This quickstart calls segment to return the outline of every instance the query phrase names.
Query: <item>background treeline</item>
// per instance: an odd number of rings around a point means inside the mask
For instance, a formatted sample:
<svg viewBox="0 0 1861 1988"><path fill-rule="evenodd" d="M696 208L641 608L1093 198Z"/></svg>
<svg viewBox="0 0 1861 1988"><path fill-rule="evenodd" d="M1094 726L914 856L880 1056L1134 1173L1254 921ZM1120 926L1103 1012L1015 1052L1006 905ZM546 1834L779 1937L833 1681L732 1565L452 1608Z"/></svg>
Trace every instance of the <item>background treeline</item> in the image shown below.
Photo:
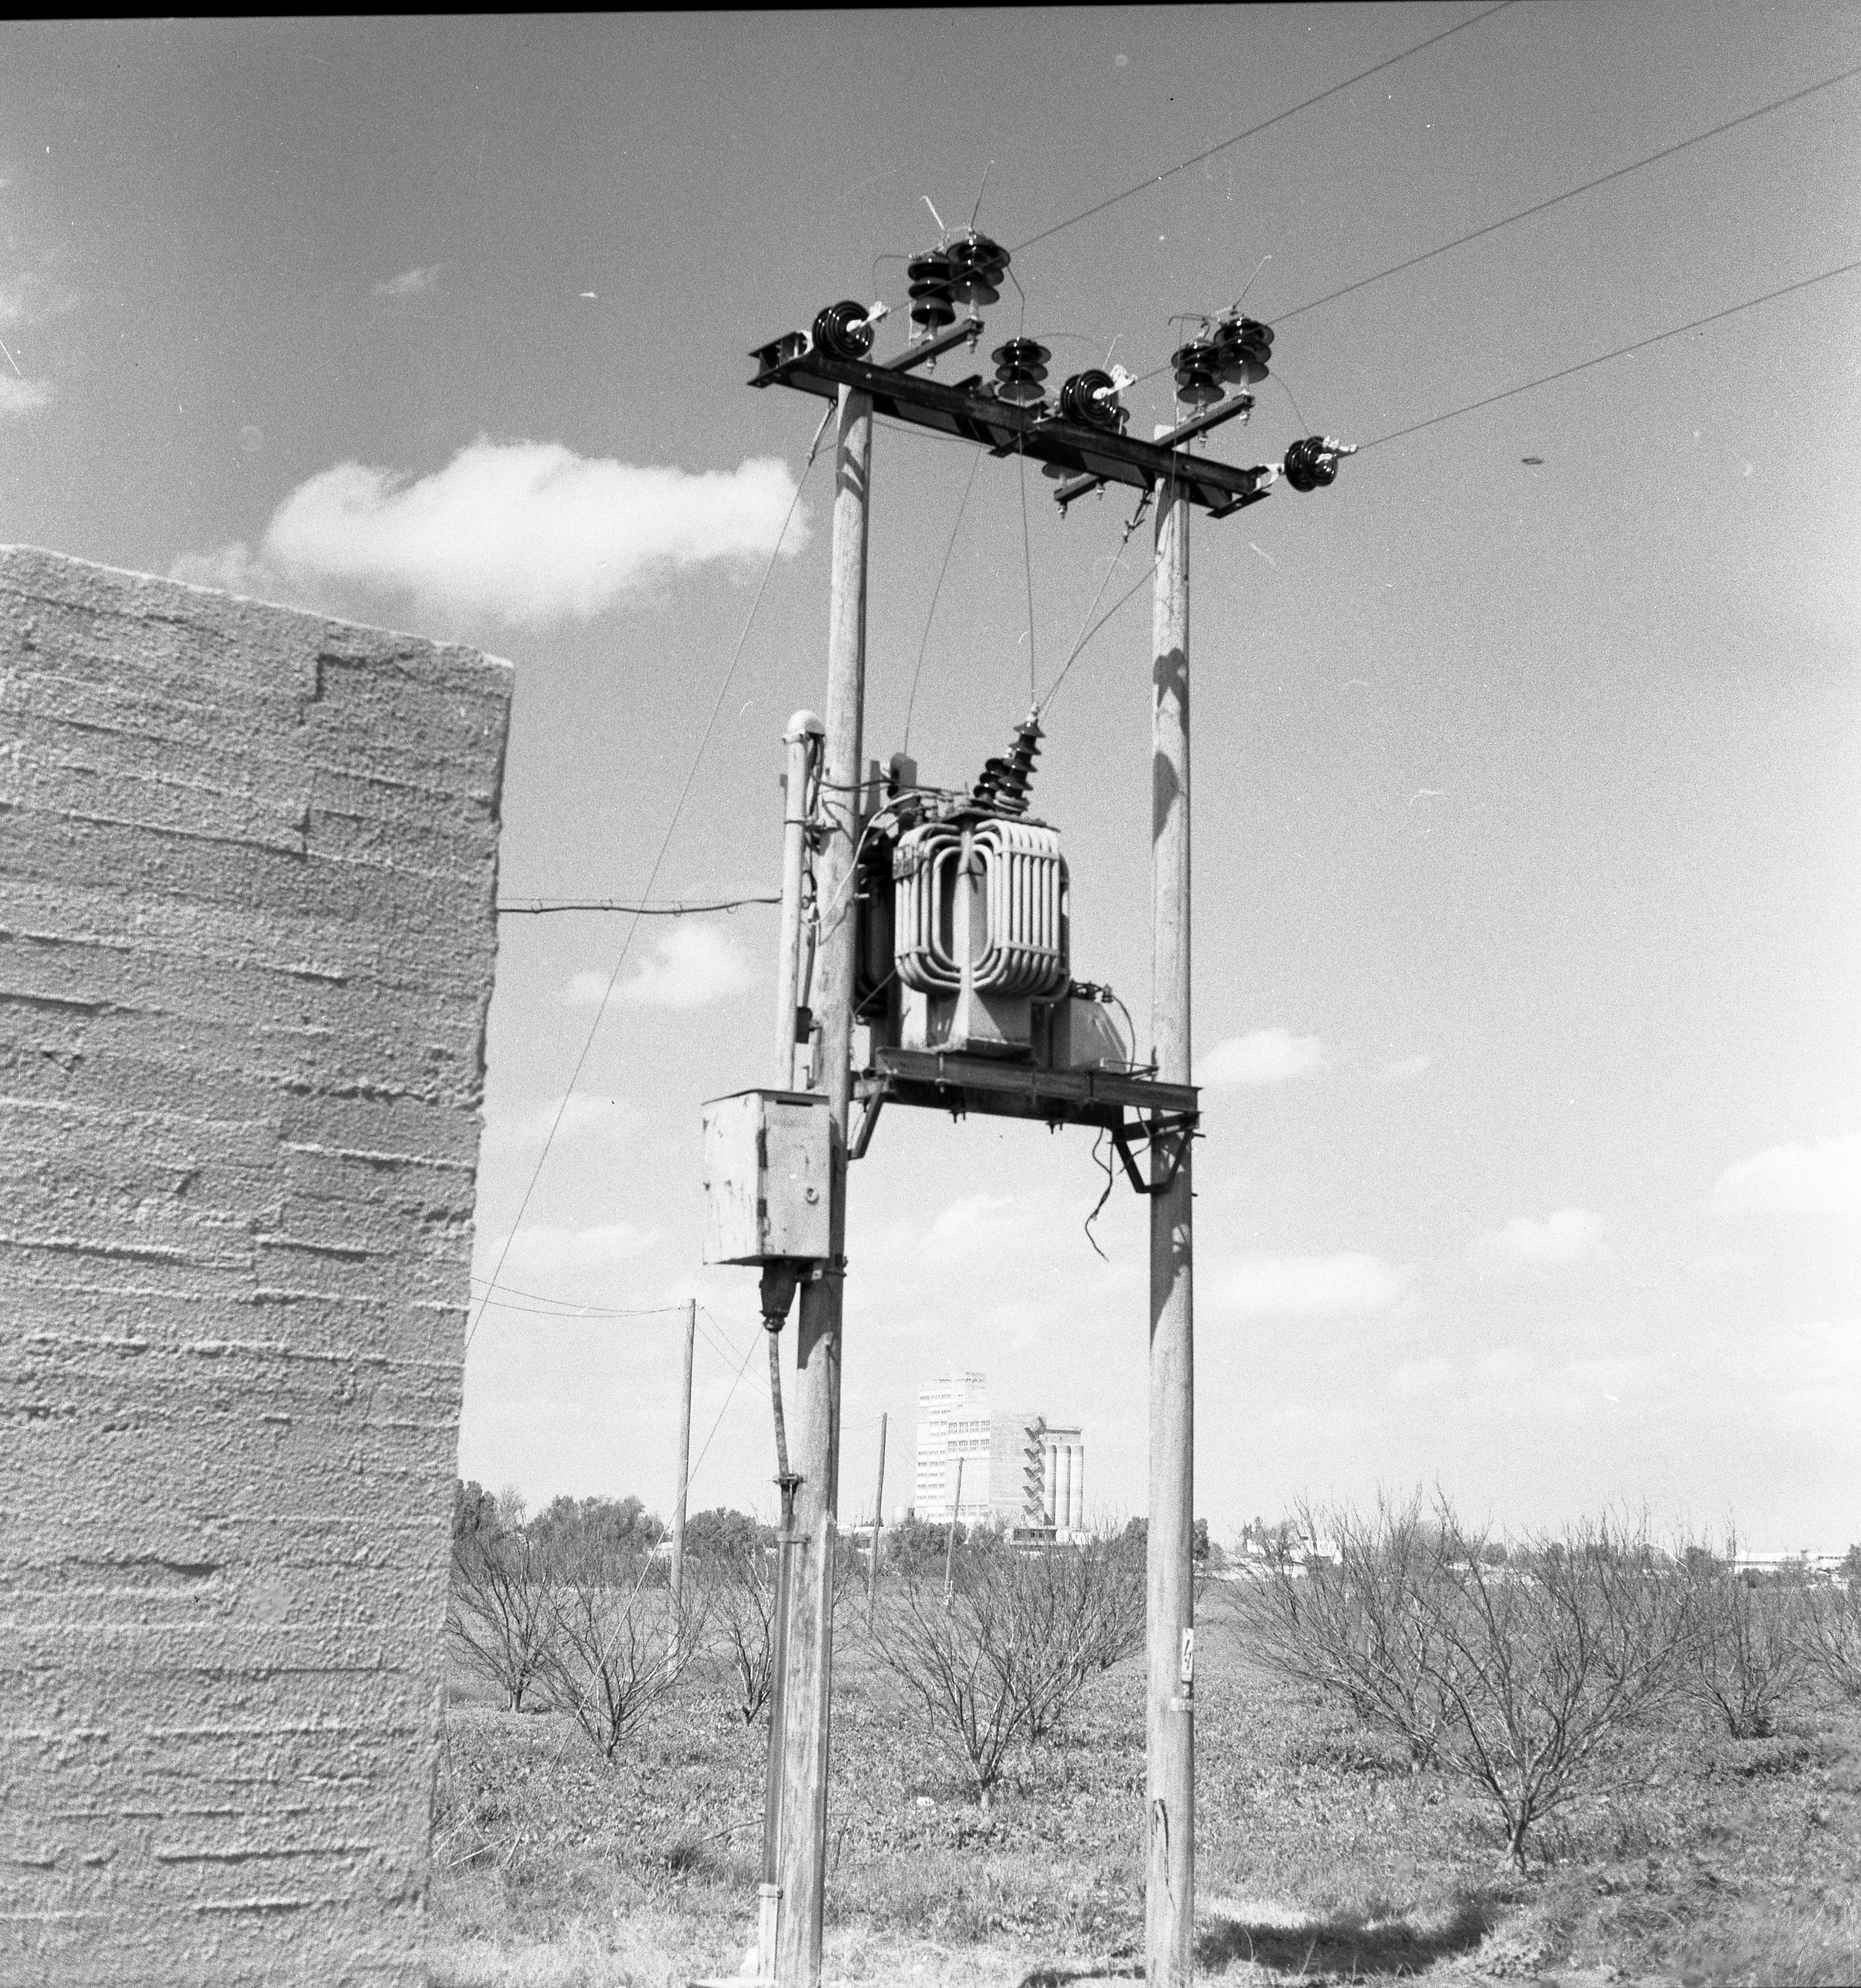
<svg viewBox="0 0 1861 1988"><path fill-rule="evenodd" d="M1414 1499L1357 1510L1302 1509L1275 1526L1251 1526L1227 1563L1198 1524L1198 1562L1223 1581L1209 1626L1238 1636L1255 1665L1323 1695L1370 1741L1397 1748L1412 1772L1452 1779L1485 1806L1506 1854L1522 1866L1537 1825L1625 1769L1633 1732L1653 1719L1755 1741L1778 1735L1792 1704L1816 1692L1861 1706L1861 1550L1832 1579L1737 1567L1735 1543L1657 1542L1644 1520L1614 1515L1551 1532L1503 1538L1465 1524L1447 1501ZM745 1726L765 1716L775 1673L777 1543L773 1529L727 1509L693 1514L686 1527L683 1592L670 1594L665 1526L637 1499L559 1499L532 1518L518 1501L461 1483L455 1502L450 1638L459 1660L498 1689L508 1709L567 1714L607 1758L701 1665ZM907 1522L885 1530L876 1574L863 1546L842 1541L835 1573L836 1642L886 1676L986 1807L1017 1748L1040 1747L1061 1731L1093 1680L1143 1648L1145 1531L1141 1520L1071 1547L1016 1542L990 1530Z"/></svg>

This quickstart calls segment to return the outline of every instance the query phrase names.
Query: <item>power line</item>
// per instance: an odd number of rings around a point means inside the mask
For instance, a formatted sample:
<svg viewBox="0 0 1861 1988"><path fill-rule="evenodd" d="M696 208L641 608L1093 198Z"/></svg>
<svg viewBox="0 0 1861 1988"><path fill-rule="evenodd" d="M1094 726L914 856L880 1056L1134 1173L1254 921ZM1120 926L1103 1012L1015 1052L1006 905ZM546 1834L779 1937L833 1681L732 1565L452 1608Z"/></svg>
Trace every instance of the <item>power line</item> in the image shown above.
<svg viewBox="0 0 1861 1988"><path fill-rule="evenodd" d="M1511 5L1513 0L1499 0L1498 3L1333 86L1095 205L1057 223L1017 245L1012 252L1017 255L1059 233L1172 178L1413 56Z"/></svg>
<svg viewBox="0 0 1861 1988"><path fill-rule="evenodd" d="M1274 316L1278 326L1390 277L1406 272L1445 254L1661 161L1861 74L1861 65L1815 83L1603 174L1474 229L1436 247Z"/></svg>
<svg viewBox="0 0 1861 1988"><path fill-rule="evenodd" d="M605 1321L657 1317L684 1312L683 1305L633 1310L610 1309L592 1306L575 1306L566 1301L531 1305L485 1293L478 1297L479 1306L570 1322L579 1320Z"/></svg>
<svg viewBox="0 0 1861 1988"><path fill-rule="evenodd" d="M686 1475L687 1493L705 1458L737 1389L756 1350L753 1342L733 1378L731 1388L713 1422L698 1455Z"/></svg>
<svg viewBox="0 0 1861 1988"><path fill-rule="evenodd" d="M682 786L671 810L642 899L648 901L712 734L788 530L799 504L801 492L836 407L831 401L820 422L729 663L724 672ZM500 1251L491 1281L495 1284L519 1229L552 1143L589 1054L639 927L640 914L635 914L626 935L509 1231ZM484 1314L484 1303L467 1334L464 1351L468 1355Z"/></svg>
<svg viewBox="0 0 1861 1988"><path fill-rule="evenodd" d="M1126 523L1116 553L1112 557L1106 573L1081 623L1081 633L1055 680L1036 707L1043 712L1048 708L1079 653L1103 624L1093 624L1092 619L1128 544L1151 499L1148 490L1141 497L1130 519ZM1106 617L1108 621L1137 589L1134 585ZM1136 583L1140 587L1149 571ZM1154 560L1149 570L1154 571Z"/></svg>
<svg viewBox="0 0 1861 1988"><path fill-rule="evenodd" d="M767 894L715 901L667 901L657 904L623 902L613 900L535 900L527 902L500 902L496 908L498 914L539 915L569 912L629 913L637 917L667 916L676 917L720 911L730 912L743 907L780 904L780 894Z"/></svg>
<svg viewBox="0 0 1861 1988"><path fill-rule="evenodd" d="M1386 434L1359 445L1359 453L1417 433L1573 375L1692 330L1701 329L1747 310L1861 269L1861 259L1826 271L1590 358Z"/></svg>
<svg viewBox="0 0 1861 1988"><path fill-rule="evenodd" d="M971 468L931 597L924 634L913 674L904 722L902 751L908 754L913 712L938 599L947 572L968 499L983 458L980 451L971 450Z"/></svg>

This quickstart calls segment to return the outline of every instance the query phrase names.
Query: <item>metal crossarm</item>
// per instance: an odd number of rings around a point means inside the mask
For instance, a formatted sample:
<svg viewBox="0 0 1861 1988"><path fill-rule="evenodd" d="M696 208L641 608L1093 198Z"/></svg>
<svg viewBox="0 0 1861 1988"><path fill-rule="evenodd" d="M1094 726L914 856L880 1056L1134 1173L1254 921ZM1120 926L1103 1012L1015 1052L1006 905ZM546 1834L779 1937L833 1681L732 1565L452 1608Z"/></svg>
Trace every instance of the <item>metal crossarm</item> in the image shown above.
<svg viewBox="0 0 1861 1988"><path fill-rule="evenodd" d="M1042 407L1023 407L981 392L980 376L948 385L893 367L840 357L812 344L803 333L792 333L753 352L758 368L749 384L759 388L780 384L833 400L844 385L870 396L875 412L983 445L998 458L1020 455L1056 466L1075 477L1122 482L1145 490L1172 483L1190 502L1218 517L1265 498L1275 472L1263 468L1238 468L1160 444L1069 421Z"/></svg>

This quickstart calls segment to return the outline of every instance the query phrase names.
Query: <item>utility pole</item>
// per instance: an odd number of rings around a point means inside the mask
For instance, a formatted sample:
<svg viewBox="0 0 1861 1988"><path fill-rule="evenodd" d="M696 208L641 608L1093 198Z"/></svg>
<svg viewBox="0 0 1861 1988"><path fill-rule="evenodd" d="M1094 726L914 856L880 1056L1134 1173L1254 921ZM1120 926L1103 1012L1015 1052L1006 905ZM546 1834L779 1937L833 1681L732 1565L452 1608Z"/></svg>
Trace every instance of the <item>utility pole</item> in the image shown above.
<svg viewBox="0 0 1861 1988"><path fill-rule="evenodd" d="M817 901L822 911L814 996L820 1048L812 1087L829 1097L833 1124L829 1190L831 1256L819 1273L801 1285L796 1349L796 1490L785 1685L782 1795L779 1838L781 1902L776 1953L778 1988L816 1988L820 1973L827 1806L832 1648L832 1564L836 1540L848 1126L852 1088L850 1055L856 953L852 878L862 789L866 593L872 406L868 394L843 386L839 394L825 747L818 818L824 832L817 863Z"/></svg>
<svg viewBox="0 0 1861 1988"><path fill-rule="evenodd" d="M865 1153L884 1104L1043 1120L1107 1131L1133 1187L1151 1199L1147 1828L1148 1980L1187 1988L1194 1932L1192 1187L1190 1152L1199 1108L1191 1055L1187 520L1194 506L1219 519L1264 499L1279 478L1301 493L1329 486L1353 445L1319 434L1292 442L1282 464L1241 468L1184 446L1255 406L1246 386L1268 377L1273 331L1232 308L1170 354L1181 420L1147 443L1126 434L1128 374L1088 368L1046 394L1048 348L1018 335L992 351L996 378L938 382L919 370L983 333L977 306L998 302L1009 252L971 228L909 262L910 343L887 361L869 357L883 307L844 299L754 351L753 387L782 387L838 401L827 708L816 803L809 810L800 718L790 726L778 1086L792 1082L794 1030L810 1018L819 1037L809 1082L828 1111L754 1093L706 1105L717 1169L708 1176L708 1261L763 1266L765 1324L778 1332L799 1280L795 1456L779 1480L795 1495L783 1540L792 1558L770 1776L780 1907L774 1973L777 1988L817 1988L820 1971L848 1158ZM1072 979L1062 910L1044 894L1061 871L1052 827L1026 823L1015 832L1047 839L1008 847L1005 829L1022 815L1040 730L1035 711L967 794L913 786L875 826L875 876L887 838L911 861L892 871L891 914L924 920L914 938L874 921L863 930L893 954L894 979L918 1006L869 999L866 1067L855 1076L849 1060L862 919L880 920L882 886L856 905L854 873L867 779L862 734L870 451L874 411L1053 472L1060 510L1111 482L1157 497L1153 728L1153 1069L1115 1070L1075 1055L1070 1032L1039 1039L1006 1003L1072 1010L1096 991ZM944 929L945 911L921 893L946 827L966 851L989 847L1027 883L988 899L1001 942L986 962ZM800 888L808 841L816 843L812 1018L798 1014ZM799 1122L748 1143L747 1097L765 1128L787 1113ZM849 1107L856 1088L862 1117L849 1148ZM818 1221L823 1174L829 1220Z"/></svg>
<svg viewBox="0 0 1861 1988"><path fill-rule="evenodd" d="M868 1602L869 1618L876 1604L876 1594L883 1516L883 1499L889 1415L882 1412L879 1451L879 1459L868 1581Z"/></svg>
<svg viewBox="0 0 1861 1988"><path fill-rule="evenodd" d="M1195 1816L1193 1712L1193 1207L1189 1126L1175 1133L1180 1153L1153 1145L1151 1198L1149 1395L1149 1510L1147 1530L1147 1980L1155 1988L1185 1988L1192 1979ZM1160 1082L1191 1083L1189 606L1189 502L1174 481L1159 488L1153 637L1153 1050Z"/></svg>
<svg viewBox="0 0 1861 1988"><path fill-rule="evenodd" d="M959 1516L964 1459L960 1454L958 1459L955 1483L947 1535L944 1598L946 1610L951 1607L954 1591L954 1552Z"/></svg>
<svg viewBox="0 0 1861 1988"><path fill-rule="evenodd" d="M694 1297L687 1302L684 1350L677 1498L672 1530L672 1552L670 1585L670 1605L675 1629L682 1606L685 1536L687 1522L692 1391L697 1300Z"/></svg>

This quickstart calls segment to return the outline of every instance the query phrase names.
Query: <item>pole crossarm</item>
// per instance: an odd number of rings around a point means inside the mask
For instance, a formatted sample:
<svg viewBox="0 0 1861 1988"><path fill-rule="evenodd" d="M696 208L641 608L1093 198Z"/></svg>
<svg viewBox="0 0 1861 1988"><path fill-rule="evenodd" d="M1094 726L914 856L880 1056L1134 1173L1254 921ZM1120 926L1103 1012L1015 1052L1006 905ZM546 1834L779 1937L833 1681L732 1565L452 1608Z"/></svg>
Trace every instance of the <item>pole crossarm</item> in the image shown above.
<svg viewBox="0 0 1861 1988"><path fill-rule="evenodd" d="M1079 478L1117 482L1147 490L1173 484L1191 503L1218 518L1265 498L1277 469L1238 467L1164 445L1067 420L1042 407L1025 408L983 391L980 375L949 385L889 366L839 357L812 344L797 331L753 351L758 368L748 383L757 388L779 385L833 400L844 386L869 396L876 413L971 441L1001 458L1021 454Z"/></svg>
<svg viewBox="0 0 1861 1988"><path fill-rule="evenodd" d="M887 1102L966 1114L1014 1117L1057 1126L1082 1124L1109 1133L1128 1175L1140 1194L1157 1192L1158 1183L1144 1181L1137 1165L1137 1141L1158 1155L1160 1185L1173 1182L1199 1121L1199 1091L1192 1085L1164 1084L1148 1077L1104 1070L1055 1070L947 1051L880 1048L875 1053L874 1067L855 1079L855 1094L862 1111L848 1151L849 1159L863 1158Z"/></svg>

